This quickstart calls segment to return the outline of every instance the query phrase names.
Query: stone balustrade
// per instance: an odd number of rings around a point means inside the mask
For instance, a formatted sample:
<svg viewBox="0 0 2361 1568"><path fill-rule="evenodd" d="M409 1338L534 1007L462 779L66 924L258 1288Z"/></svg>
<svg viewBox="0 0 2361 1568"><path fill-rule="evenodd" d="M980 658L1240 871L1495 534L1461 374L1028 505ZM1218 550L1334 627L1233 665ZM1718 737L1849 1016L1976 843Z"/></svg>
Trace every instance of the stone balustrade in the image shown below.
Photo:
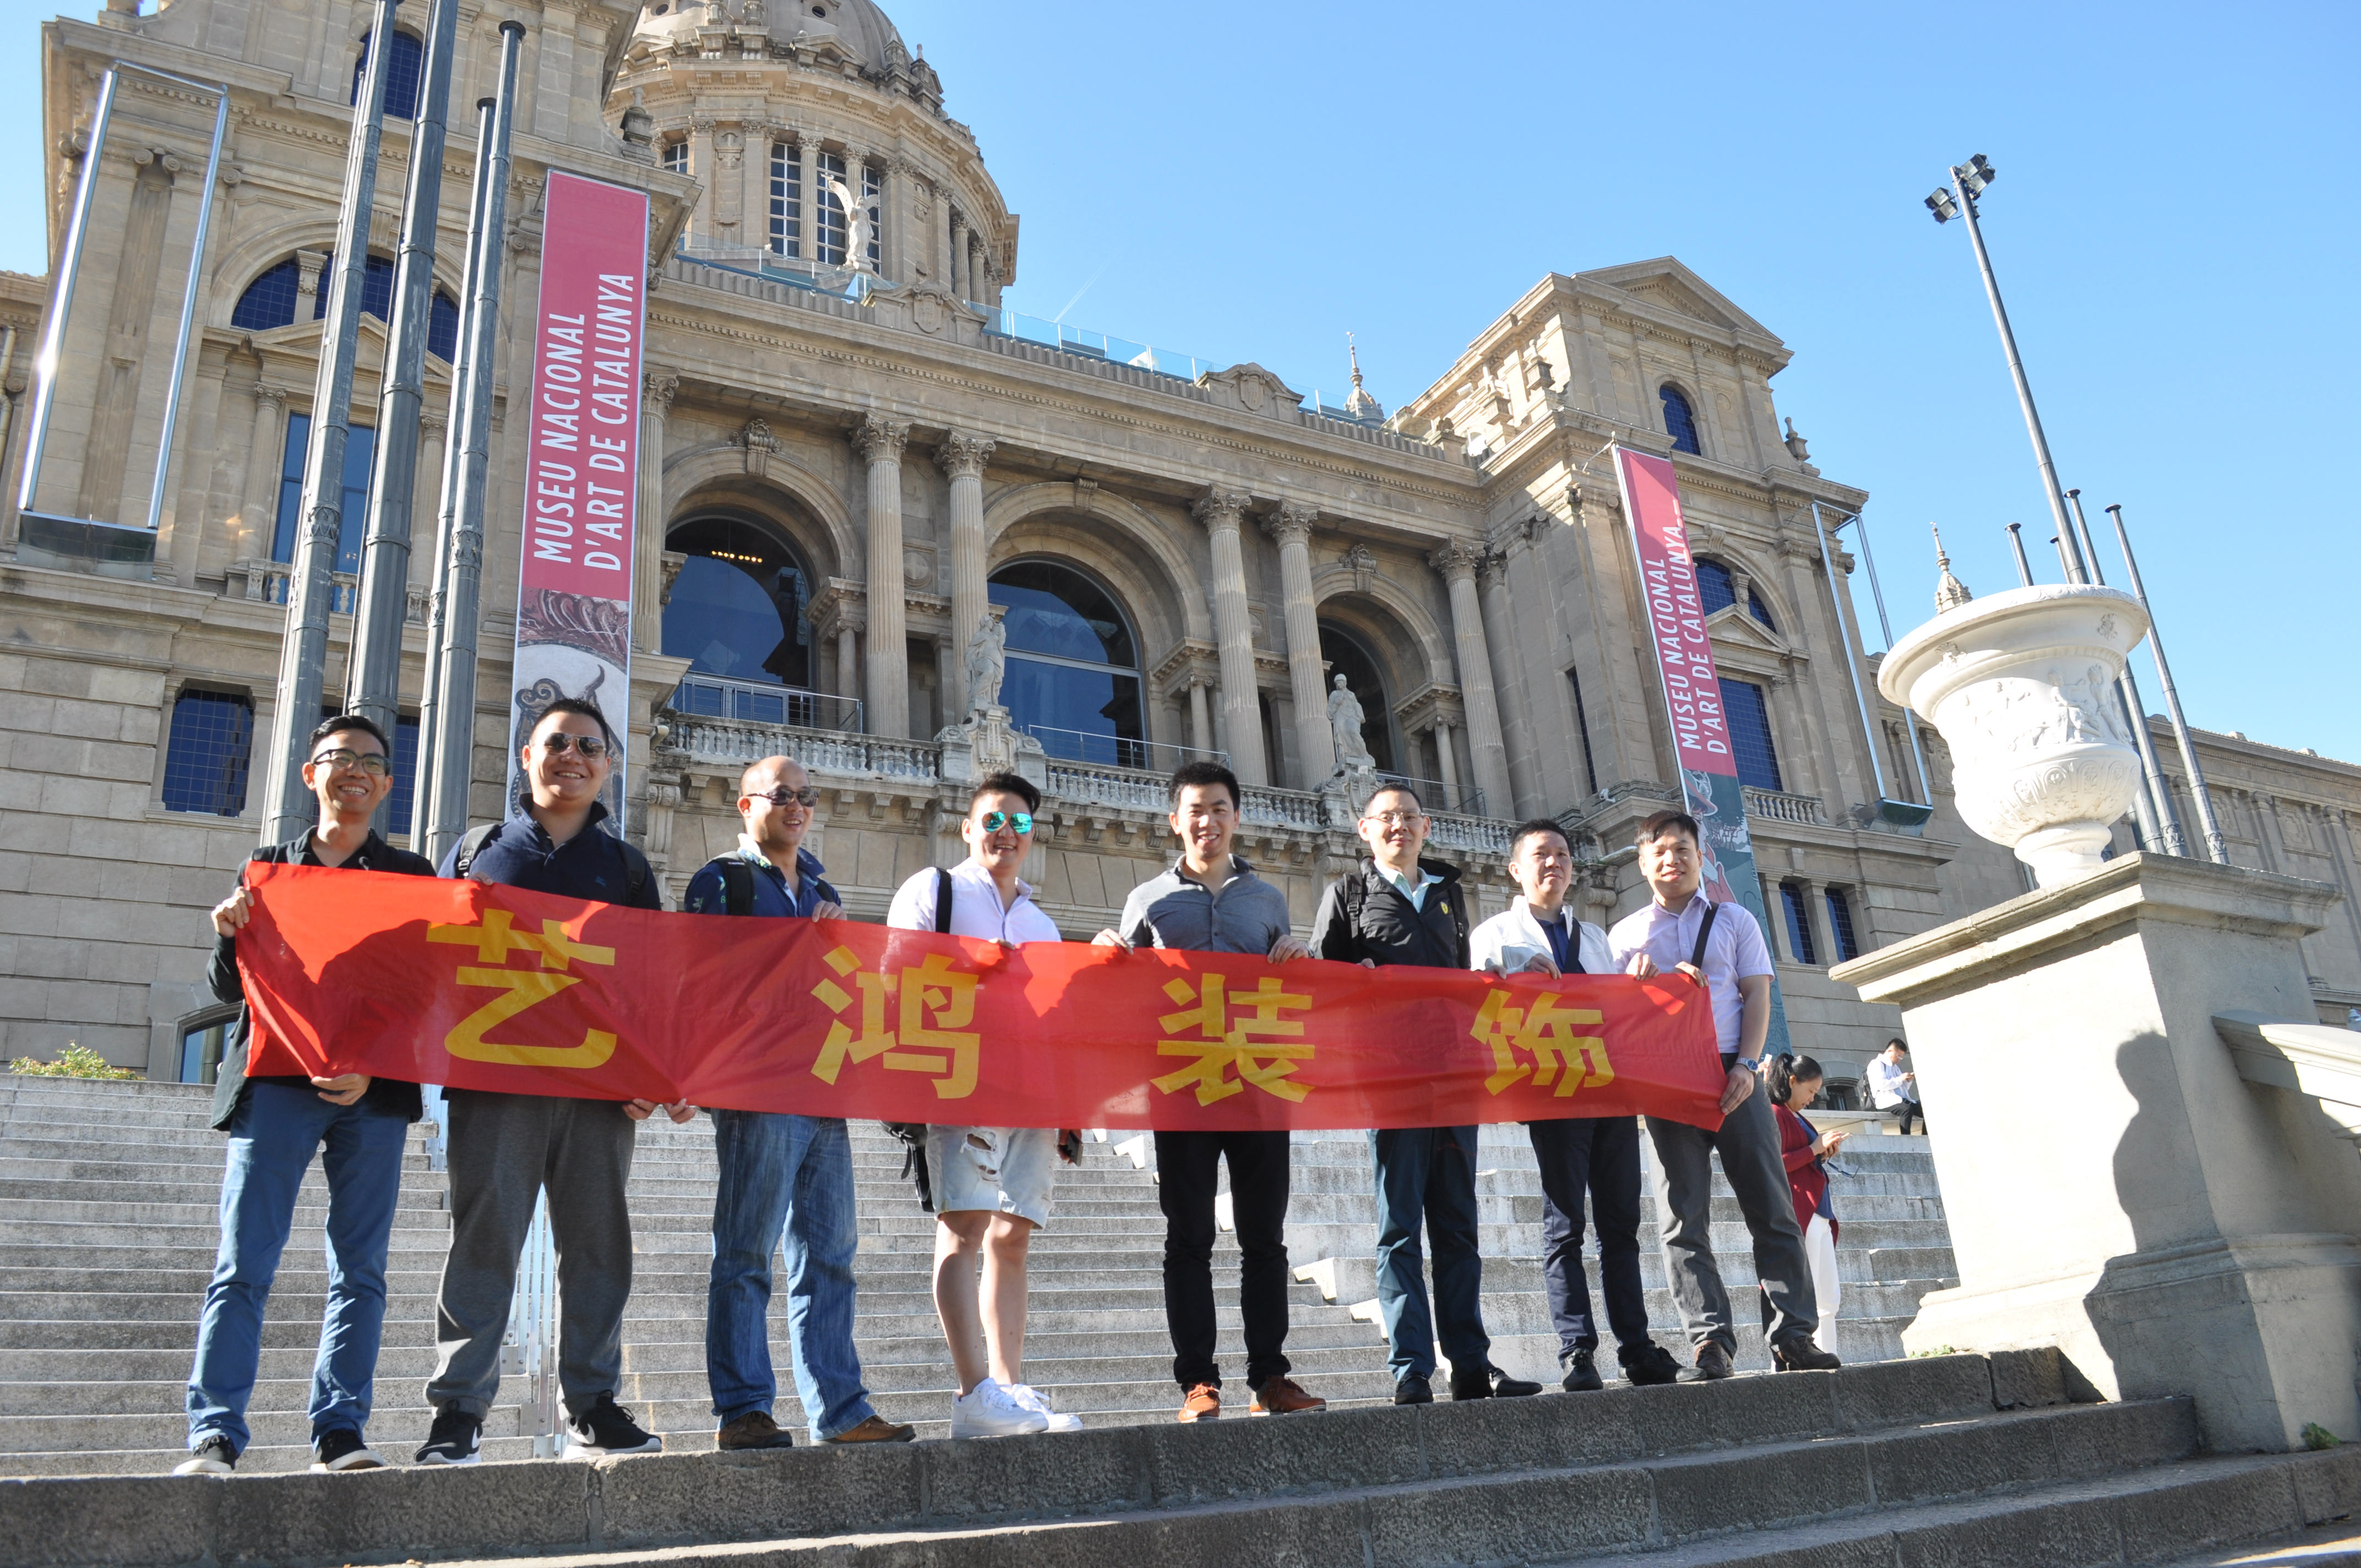
<svg viewBox="0 0 2361 1568"><path fill-rule="evenodd" d="M664 741L666 749L685 751L697 762L745 764L776 754L791 757L813 773L933 782L940 778L940 746L933 742L873 737L849 731L821 730L677 715L668 714L669 731Z"/></svg>
<svg viewBox="0 0 2361 1568"><path fill-rule="evenodd" d="M1430 814L1429 848L1496 856L1505 860L1510 851L1514 824L1501 819L1445 814Z"/></svg>
<svg viewBox="0 0 2361 1568"><path fill-rule="evenodd" d="M248 558L231 562L225 574L225 597L283 606L287 601L292 565L276 561ZM354 612L357 599L358 576L341 572L331 574L331 614L348 615ZM422 590L408 590L406 618L412 622L423 624L427 595Z"/></svg>
<svg viewBox="0 0 2361 1568"><path fill-rule="evenodd" d="M1823 804L1818 797L1745 786L1743 792L1746 813L1750 817L1807 826L1828 826L1828 820Z"/></svg>

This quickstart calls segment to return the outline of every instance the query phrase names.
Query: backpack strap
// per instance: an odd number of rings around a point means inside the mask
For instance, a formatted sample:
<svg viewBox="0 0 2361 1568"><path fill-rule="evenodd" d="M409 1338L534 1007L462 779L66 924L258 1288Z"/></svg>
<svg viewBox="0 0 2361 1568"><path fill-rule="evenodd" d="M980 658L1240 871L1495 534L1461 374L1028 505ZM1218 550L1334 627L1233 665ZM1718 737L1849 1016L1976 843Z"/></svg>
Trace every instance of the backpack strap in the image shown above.
<svg viewBox="0 0 2361 1568"><path fill-rule="evenodd" d="M1708 941L1719 908L1719 903L1708 901L1689 961L1701 974L1704 970L1704 962Z"/></svg>
<svg viewBox="0 0 2361 1568"><path fill-rule="evenodd" d="M950 934L953 905L953 884L949 871L936 867L935 931L941 934Z"/></svg>
<svg viewBox="0 0 2361 1568"><path fill-rule="evenodd" d="M627 901L635 902L649 884L653 877L653 869L642 851L626 839L618 837L615 840L620 849L626 871Z"/></svg>
<svg viewBox="0 0 2361 1568"><path fill-rule="evenodd" d="M743 860L734 856L718 858L715 863L719 869L725 886L725 912L732 916L748 916L753 912L754 886L752 868Z"/></svg>
<svg viewBox="0 0 2361 1568"><path fill-rule="evenodd" d="M455 863L455 874L461 878L467 877L472 862L502 824L499 822L491 822L470 829L460 840Z"/></svg>

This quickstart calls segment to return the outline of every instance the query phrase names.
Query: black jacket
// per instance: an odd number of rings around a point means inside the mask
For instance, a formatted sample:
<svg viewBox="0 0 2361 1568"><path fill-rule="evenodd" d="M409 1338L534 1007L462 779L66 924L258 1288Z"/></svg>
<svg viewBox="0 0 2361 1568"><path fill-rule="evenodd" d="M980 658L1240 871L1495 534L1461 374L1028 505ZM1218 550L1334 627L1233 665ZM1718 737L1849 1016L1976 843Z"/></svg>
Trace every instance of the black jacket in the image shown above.
<svg viewBox="0 0 2361 1568"><path fill-rule="evenodd" d="M240 1003L240 1011L227 1039L219 1067L211 1126L225 1131L236 1114L248 1080L245 1070L250 1042L250 1020L236 964L235 938L218 937L206 978L216 1000ZM426 876L434 875L433 864L421 856L388 845L372 830L362 845L340 868ZM416 1122L423 1113L418 1084L375 1078L364 1098L376 1107ZM249 861L322 865L311 847L312 829L306 828L301 838L254 850ZM287 1077L265 1080L309 1088L309 1079Z"/></svg>
<svg viewBox="0 0 2361 1568"><path fill-rule="evenodd" d="M1422 906L1416 906L1369 861L1334 882L1324 893L1314 919L1312 947L1315 957L1350 962L1370 959L1379 965L1467 969L1469 922L1457 867L1422 858L1419 869L1442 880L1426 889Z"/></svg>

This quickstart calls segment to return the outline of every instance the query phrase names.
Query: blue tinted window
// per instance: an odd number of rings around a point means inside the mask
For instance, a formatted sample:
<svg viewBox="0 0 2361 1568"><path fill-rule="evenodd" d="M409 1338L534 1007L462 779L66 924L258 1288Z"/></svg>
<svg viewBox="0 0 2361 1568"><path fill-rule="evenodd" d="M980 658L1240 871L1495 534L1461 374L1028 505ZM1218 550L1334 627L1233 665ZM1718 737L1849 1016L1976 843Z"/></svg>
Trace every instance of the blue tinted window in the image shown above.
<svg viewBox="0 0 2361 1568"><path fill-rule="evenodd" d="M349 427L346 445L337 558L332 571L352 574L359 571L360 547L374 454L374 429L357 425ZM296 413L288 415L271 559L291 564L301 516L302 496L312 422L308 414Z"/></svg>
<svg viewBox="0 0 2361 1568"><path fill-rule="evenodd" d="M1839 961L1850 960L1861 954L1855 933L1847 894L1840 888L1831 887L1826 890L1827 911Z"/></svg>
<svg viewBox="0 0 2361 1568"><path fill-rule="evenodd" d="M450 364L456 360L459 319L458 307L449 297L438 291L432 297L428 337L428 351Z"/></svg>
<svg viewBox="0 0 2361 1568"><path fill-rule="evenodd" d="M1702 453L1691 408L1684 395L1669 383L1659 389L1666 432L1672 437L1676 450L1695 455Z"/></svg>
<svg viewBox="0 0 2361 1568"><path fill-rule="evenodd" d="M1694 563L1704 611L1708 616L1735 604L1735 580L1730 569L1718 561L1699 559ZM1750 615L1764 626L1776 628L1764 602L1750 585L1748 609Z"/></svg>
<svg viewBox="0 0 2361 1568"><path fill-rule="evenodd" d="M1743 784L1776 792L1784 789L1763 687L1749 682L1722 677L1719 684L1739 778Z"/></svg>
<svg viewBox="0 0 2361 1568"><path fill-rule="evenodd" d="M234 1018L223 1019L188 1030L182 1037L179 1080L185 1083L211 1084L216 1081L219 1066Z"/></svg>
<svg viewBox="0 0 2361 1568"><path fill-rule="evenodd" d="M1796 962L1815 966L1818 961L1808 921L1803 888L1794 883L1781 883L1780 894L1790 951Z"/></svg>
<svg viewBox="0 0 2361 1568"><path fill-rule="evenodd" d="M416 37L397 30L389 60L384 110L389 118L416 119L423 68L423 46ZM369 37L364 35L355 68L348 104L357 104L368 59Z"/></svg>
<svg viewBox="0 0 2361 1568"><path fill-rule="evenodd" d="M1121 766L1147 766L1141 689L1131 632L1112 598L1093 580L1061 565L1035 561L1007 566L989 579L990 602L1003 606L1007 653L1001 700L1018 727L1033 734L1050 755Z"/></svg>
<svg viewBox="0 0 2361 1568"><path fill-rule="evenodd" d="M291 258L256 278L241 296L233 313L231 325L243 330L260 331L291 324L300 302L298 264Z"/></svg>
<svg viewBox="0 0 2361 1568"><path fill-rule="evenodd" d="M419 722L414 718L400 717L396 722L391 762L393 786L389 796L389 832L404 833L411 830L411 815L416 780ZM339 716L349 710L341 705L324 704L320 714L323 719Z"/></svg>
<svg viewBox="0 0 2361 1568"><path fill-rule="evenodd" d="M184 691L177 696L170 719L163 786L163 804L167 809L236 817L244 810L253 729L253 709L249 697L212 692Z"/></svg>

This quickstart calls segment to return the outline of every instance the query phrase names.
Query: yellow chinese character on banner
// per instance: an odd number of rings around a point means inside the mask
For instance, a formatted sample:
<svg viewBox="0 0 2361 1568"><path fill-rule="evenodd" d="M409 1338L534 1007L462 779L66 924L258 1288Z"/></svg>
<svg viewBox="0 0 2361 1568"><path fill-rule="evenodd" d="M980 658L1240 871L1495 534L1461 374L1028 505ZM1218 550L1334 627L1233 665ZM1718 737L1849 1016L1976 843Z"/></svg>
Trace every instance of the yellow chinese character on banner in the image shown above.
<svg viewBox="0 0 2361 1568"><path fill-rule="evenodd" d="M967 1098L977 1087L981 1034L962 1027L973 1022L978 975L954 970L946 956L930 953L920 965L891 972L859 972L860 959L850 948L839 947L823 959L840 978L851 977L859 991L861 1025L857 1034L840 1017L832 1025L811 1071L832 1086L848 1059L857 1065L882 1056L884 1069L936 1074L934 1086L939 1099ZM823 980L810 993L840 1015L855 999L833 980ZM895 1003L895 1027L887 1027L889 1000Z"/></svg>
<svg viewBox="0 0 2361 1568"><path fill-rule="evenodd" d="M479 926L430 924L427 941L474 947L480 963L458 968L456 979L460 985L503 988L506 992L463 1020L445 1035L445 1048L456 1058L498 1064L593 1069L608 1060L616 1047L615 1035L589 1028L579 1044L572 1047L536 1047L489 1041L483 1036L491 1028L579 982L582 977L568 971L575 961L610 967L616 960L613 948L584 944L568 937L558 921L544 920L539 933L515 928L511 911L491 909ZM511 953L534 955L538 968L514 969L505 967Z"/></svg>
<svg viewBox="0 0 2361 1568"><path fill-rule="evenodd" d="M1546 992L1534 995L1531 1007L1511 1007L1512 992L1496 989L1488 993L1469 1033L1491 1049L1496 1069L1485 1084L1495 1096L1530 1075L1535 1087L1552 1087L1555 1097L1568 1097L1579 1089L1602 1087L1614 1078L1603 1037L1573 1034L1576 1025L1598 1025L1604 1015L1596 1010L1560 1008L1557 996ZM1519 1063L1513 1053L1521 1049L1534 1058L1531 1065Z"/></svg>
<svg viewBox="0 0 2361 1568"><path fill-rule="evenodd" d="M1152 1080L1153 1087L1168 1094L1193 1083L1201 1106L1239 1093L1247 1083L1290 1102L1302 1102L1308 1090L1288 1080L1298 1064L1313 1057L1311 1044L1274 1044L1256 1036L1301 1037L1303 1023L1279 1018L1280 1011L1310 1007L1310 995L1287 993L1277 976L1264 977L1256 990L1227 994L1225 976L1209 973L1195 987L1177 978L1163 988L1175 1003L1197 1003L1159 1018L1159 1027L1169 1034L1195 1029L1199 1037L1159 1039L1158 1055L1194 1057L1189 1067Z"/></svg>

